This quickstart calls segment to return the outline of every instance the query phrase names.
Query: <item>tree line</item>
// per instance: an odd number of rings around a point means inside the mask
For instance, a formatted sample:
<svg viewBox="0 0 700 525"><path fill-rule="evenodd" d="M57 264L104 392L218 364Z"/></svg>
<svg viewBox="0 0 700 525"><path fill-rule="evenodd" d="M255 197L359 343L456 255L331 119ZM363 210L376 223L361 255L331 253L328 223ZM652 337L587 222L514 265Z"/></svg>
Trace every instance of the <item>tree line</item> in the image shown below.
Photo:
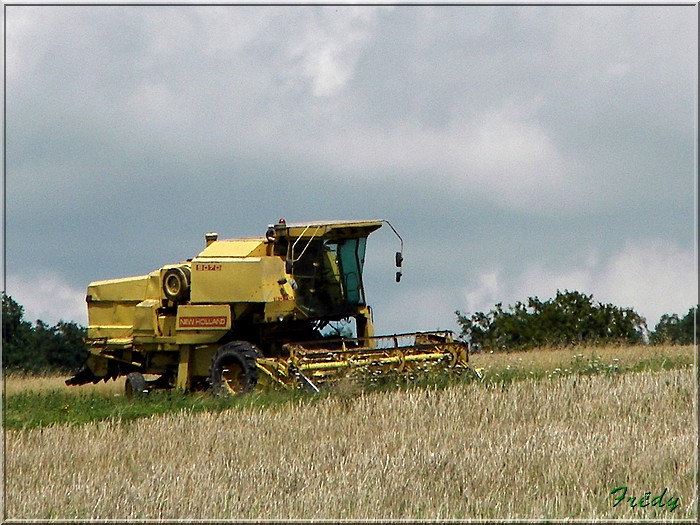
<svg viewBox="0 0 700 525"><path fill-rule="evenodd" d="M505 308L499 303L487 313L479 312L469 315L456 311L458 323L461 327L461 336L470 342L473 350L523 350L538 347L558 347L582 344L589 345L618 344L693 344L698 325L697 306L690 308L683 318L676 314L663 314L653 331L648 330L645 319L632 309L594 301L593 296L576 291L557 291L555 298L544 301L532 296L525 302L518 302Z"/></svg>
<svg viewBox="0 0 700 525"><path fill-rule="evenodd" d="M24 319L24 308L10 296L2 292L2 369L10 371L20 371L30 373L53 372L68 373L73 372L82 365L87 356L87 348L84 342L86 328L74 322L60 322L52 326L40 320L32 323Z"/></svg>
<svg viewBox="0 0 700 525"><path fill-rule="evenodd" d="M523 350L542 346L557 347L581 344L589 345L604 344L694 344L694 334L698 331L697 306L693 307L682 318L677 314L663 314L653 331L648 331L645 319L631 309L595 302L593 296L574 291L557 292L554 298L544 301L534 297L506 308L500 303L487 313L479 312L469 315L456 312L458 323L461 327L461 337L469 341L473 350ZM82 365L87 355L87 348L85 344L86 328L74 322L61 321L52 327L39 319L34 323L24 320L24 307L3 292L2 297L2 370L16 370L30 373L49 372L72 373Z"/></svg>

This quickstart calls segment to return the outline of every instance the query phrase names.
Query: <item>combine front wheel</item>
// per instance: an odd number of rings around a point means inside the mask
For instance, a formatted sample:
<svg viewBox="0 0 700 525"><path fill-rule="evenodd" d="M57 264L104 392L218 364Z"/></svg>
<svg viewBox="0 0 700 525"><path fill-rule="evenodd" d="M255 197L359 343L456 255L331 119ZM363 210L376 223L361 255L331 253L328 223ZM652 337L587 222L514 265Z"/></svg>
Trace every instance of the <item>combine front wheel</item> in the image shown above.
<svg viewBox="0 0 700 525"><path fill-rule="evenodd" d="M148 386L143 374L136 372L132 372L127 375L125 386L125 396L130 399L144 396L148 394L149 390Z"/></svg>
<svg viewBox="0 0 700 525"><path fill-rule="evenodd" d="M258 376L257 372L256 359L259 354L255 346L249 343L240 341L234 341L219 348L213 358L210 373L210 377L214 394L229 395L244 394L250 392L256 385Z"/></svg>

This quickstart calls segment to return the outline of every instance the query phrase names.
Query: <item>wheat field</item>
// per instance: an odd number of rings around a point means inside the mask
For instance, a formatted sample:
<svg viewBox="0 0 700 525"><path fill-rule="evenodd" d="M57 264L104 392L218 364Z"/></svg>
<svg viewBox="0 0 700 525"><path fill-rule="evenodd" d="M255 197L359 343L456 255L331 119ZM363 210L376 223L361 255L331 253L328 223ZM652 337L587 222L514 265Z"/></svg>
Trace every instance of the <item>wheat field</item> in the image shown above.
<svg viewBox="0 0 700 525"><path fill-rule="evenodd" d="M536 373L546 371L552 372L557 369L564 370L570 367L578 358L584 361L598 360L602 365L615 366L628 369L644 362L665 363L672 363L683 366L695 363L696 348L691 345L632 345L626 346L602 345L600 346L577 346L561 348L541 348L524 351L475 353L470 355L470 363L474 366L500 371L507 367L516 368L522 371L531 371Z"/></svg>
<svg viewBox="0 0 700 525"><path fill-rule="evenodd" d="M49 375L31 375L16 373L9 373L3 379L4 395L9 396L20 393L29 391L34 392L47 392L59 390L74 392L77 394L85 395L96 394L108 396L116 396L124 394L125 386L125 378L121 377L116 380L111 380L94 384L88 384L75 387L67 387L64 382L71 374L57 375L53 374Z"/></svg>
<svg viewBox="0 0 700 525"><path fill-rule="evenodd" d="M126 422L109 421L76 426L56 426L5 432L5 519L11 519L446 519L567 518L590 519L697 519L696 384L694 370L682 370L568 377L497 384L471 383L444 388L361 394L350 388L318 402L209 413L181 413ZM615 506L611 490L625 485L629 495L654 497L666 489L664 499L680 498L674 511L665 506L632 507L625 501Z"/></svg>

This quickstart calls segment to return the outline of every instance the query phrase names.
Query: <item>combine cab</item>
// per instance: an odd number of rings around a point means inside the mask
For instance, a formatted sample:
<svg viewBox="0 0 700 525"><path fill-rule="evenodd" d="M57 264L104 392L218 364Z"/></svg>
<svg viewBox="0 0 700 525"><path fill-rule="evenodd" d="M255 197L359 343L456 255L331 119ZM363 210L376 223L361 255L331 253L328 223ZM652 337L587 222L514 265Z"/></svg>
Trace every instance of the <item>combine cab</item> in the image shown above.
<svg viewBox="0 0 700 525"><path fill-rule="evenodd" d="M353 372L373 377L388 373L412 373L437 366L467 368L467 344L453 340L451 331L374 336L371 309L366 303L362 275L368 236L386 223L403 243L395 229L386 221L340 221L293 224L280 223L269 226L264 237L221 241L215 233L206 234L206 248L193 259L163 267L143 276L93 282L87 289L89 354L85 367L65 383L76 386L126 376L127 394L139 395L153 388L177 388L185 390L211 390L221 393L246 393L259 384L301 385L316 391L325 382ZM332 339L321 334L330 323L354 320L355 336ZM396 252L397 282L401 279L402 251ZM144 374L160 376L147 382Z"/></svg>

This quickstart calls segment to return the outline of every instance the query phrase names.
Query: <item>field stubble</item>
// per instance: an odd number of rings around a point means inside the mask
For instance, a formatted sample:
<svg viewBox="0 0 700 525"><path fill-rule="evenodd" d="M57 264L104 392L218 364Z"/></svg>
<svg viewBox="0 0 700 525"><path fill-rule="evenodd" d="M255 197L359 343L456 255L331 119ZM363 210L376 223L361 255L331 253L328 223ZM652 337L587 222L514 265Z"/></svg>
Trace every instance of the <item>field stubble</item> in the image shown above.
<svg viewBox="0 0 700 525"><path fill-rule="evenodd" d="M5 512L7 518L216 519L373 519L565 518L686 519L695 517L696 420L694 370L685 370L531 379L499 384L464 384L444 388L332 396L315 403L292 403L279 410L249 408L219 412L181 413L123 422L116 420L74 426L56 425L28 430L6 430ZM623 484L632 495L657 494L667 487L667 498L679 496L681 505L673 511L658 507L632 508L625 502L615 507L610 491Z"/></svg>

